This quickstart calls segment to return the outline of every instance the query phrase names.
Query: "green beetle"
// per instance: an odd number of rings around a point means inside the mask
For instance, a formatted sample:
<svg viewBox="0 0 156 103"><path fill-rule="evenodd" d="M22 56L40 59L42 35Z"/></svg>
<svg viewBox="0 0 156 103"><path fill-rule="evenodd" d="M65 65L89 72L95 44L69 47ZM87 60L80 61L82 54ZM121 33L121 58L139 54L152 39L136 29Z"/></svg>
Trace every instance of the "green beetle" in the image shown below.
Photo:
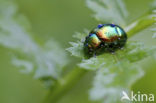
<svg viewBox="0 0 156 103"><path fill-rule="evenodd" d="M127 35L125 31L119 26L114 24L100 24L96 27L98 28L93 29L86 38L84 44L84 51L86 55L90 57L101 54L101 53L108 52L113 52L118 49L121 49L125 44L127 40Z"/></svg>

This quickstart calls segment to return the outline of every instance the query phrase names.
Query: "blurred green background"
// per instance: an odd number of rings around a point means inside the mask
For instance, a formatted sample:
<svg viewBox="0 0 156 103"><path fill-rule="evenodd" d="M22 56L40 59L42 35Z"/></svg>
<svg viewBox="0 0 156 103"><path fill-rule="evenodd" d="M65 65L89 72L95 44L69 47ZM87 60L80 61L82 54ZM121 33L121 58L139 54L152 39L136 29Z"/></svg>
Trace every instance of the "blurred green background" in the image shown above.
<svg viewBox="0 0 156 103"><path fill-rule="evenodd" d="M85 6L85 0L16 0L16 2L19 7L19 12L26 16L30 22L32 27L32 31L34 32L34 36L39 42L43 42L49 39L49 38L53 38L60 42L63 48L69 47L68 41L74 41L72 35L76 32L82 32L86 29L91 29L101 22L96 21L91 15L94 13ZM0 46L0 103L41 103L46 95L47 91L39 80L35 80L31 75L25 75L19 72L19 70L14 66L10 63L11 57L11 51L4 47ZM61 99L60 98L59 103L92 103L87 99L89 87L91 87L91 81L90 77L95 73L90 72L74 87ZM132 89L135 91L140 91L146 93L154 93L156 96L156 64L154 64L154 61L150 61L150 57L149 60L143 61L142 66L148 69L144 77L140 79L137 83L135 83ZM149 9L148 8L147 4L153 0L124 0L126 4L127 8L130 13L129 18L127 21L130 22L134 20L140 16ZM148 46L156 45L156 42L153 40L151 40L152 35L143 35L139 34L131 39L142 41ZM141 32L148 32L143 34L153 34L146 31ZM143 62L148 62L146 64Z"/></svg>

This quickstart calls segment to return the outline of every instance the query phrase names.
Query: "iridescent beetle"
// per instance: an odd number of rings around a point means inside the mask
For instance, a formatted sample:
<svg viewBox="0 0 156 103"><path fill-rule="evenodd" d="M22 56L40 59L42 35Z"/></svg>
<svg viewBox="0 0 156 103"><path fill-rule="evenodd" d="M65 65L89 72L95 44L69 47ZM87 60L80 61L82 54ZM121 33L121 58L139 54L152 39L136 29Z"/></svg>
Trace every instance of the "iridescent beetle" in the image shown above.
<svg viewBox="0 0 156 103"><path fill-rule="evenodd" d="M84 51L86 55L90 57L101 54L101 53L108 52L113 52L118 49L121 49L125 44L127 40L127 35L123 29L119 26L114 24L100 24L96 27L98 28L93 29L86 38L84 44Z"/></svg>

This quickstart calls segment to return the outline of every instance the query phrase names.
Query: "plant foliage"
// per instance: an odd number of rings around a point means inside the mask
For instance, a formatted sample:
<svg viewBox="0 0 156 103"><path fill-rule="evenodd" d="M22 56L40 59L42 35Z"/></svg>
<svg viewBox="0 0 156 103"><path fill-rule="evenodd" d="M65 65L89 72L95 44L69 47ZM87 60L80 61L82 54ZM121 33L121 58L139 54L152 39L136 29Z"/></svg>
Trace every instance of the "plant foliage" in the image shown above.
<svg viewBox="0 0 156 103"><path fill-rule="evenodd" d="M62 68L67 64L68 60L66 55L64 51L57 42L52 39L48 40L43 46L39 45L31 36L32 34L30 25L27 19L17 11L17 7L13 2L7 1L3 1L1 0L0 3L0 45L5 46L5 47L11 49L9 50L14 50L14 54L13 56L12 63L18 67L23 68L21 71L25 73L30 73L34 74L34 77L38 79L44 79L44 82L48 85L52 85L53 81L57 79L61 76L61 72L64 70Z"/></svg>
<svg viewBox="0 0 156 103"><path fill-rule="evenodd" d="M72 47L68 48L67 50L74 56L82 58L82 62L77 65L80 67L89 70L96 70L96 74L94 79L93 82L93 86L90 91L89 95L91 100L100 101L103 103L117 103L122 101L120 100L122 91L126 91L129 92L131 88L132 84L134 84L137 80L143 76L144 72L144 71L139 63L141 61L146 58L155 54L156 49L155 47L151 48L145 48L143 43L136 42L132 41L128 41L125 47L121 50L116 51L115 54L107 53L105 53L102 55L88 59L84 59L83 48L83 41L85 40L79 39L88 35L86 34L80 34L76 36L79 40L76 42L71 42ZM107 20L118 24L125 25L126 23L124 18L129 14L122 0L118 0L114 2L114 0L86 0L87 2L87 6L92 10L95 12L95 18L99 20L103 21ZM133 31L133 27L128 29ZM135 22L134 25L132 26L135 26Z"/></svg>
<svg viewBox="0 0 156 103"><path fill-rule="evenodd" d="M112 0L85 0L87 1L87 5L91 10L95 12L94 16L97 20L108 22L108 21L114 23L122 25L122 26L125 25L126 21L125 23L125 19L128 17L128 13L129 14L124 3L123 4L123 0L114 0L116 1Z"/></svg>
<svg viewBox="0 0 156 103"><path fill-rule="evenodd" d="M154 27L152 30L154 32L153 37L154 38L156 38L156 24L155 22ZM155 20L156 22L156 9L154 10L153 11L153 17ZM155 3L155 5L156 5L156 4Z"/></svg>
<svg viewBox="0 0 156 103"><path fill-rule="evenodd" d="M74 72L69 73L65 78L61 78L62 76L63 68L69 61L66 55L65 50L61 48L59 44L53 39L48 40L46 43L40 44L32 37L33 33L29 22L23 15L19 13L16 5L11 1L4 0L0 0L0 45L13 51L12 63L16 66L22 68L21 72L29 74L33 74L35 78L43 80L48 87L55 84L56 86L51 93L53 97L51 100L58 96L70 88L72 84L68 84L77 81L72 79L78 79L80 75L77 73L84 73L87 71L95 71L96 74L93 80L93 85L89 92L89 96L91 100L98 101L105 103L116 103L121 102L120 100L122 91L130 91L131 87L138 79L142 77L144 73L143 69L139 63L146 58L155 55L156 48L146 48L143 43L138 42L129 40L124 48L120 50L117 50L114 54L110 53L104 53L101 55L87 59L84 58L83 45L85 38L89 33L78 33L73 37L78 40L75 42L70 42L71 47L66 50L72 54L70 55L75 56L81 58L81 61L78 65L79 68L84 69L84 71ZM126 19L128 17L129 13L123 0L86 0L87 5L94 13L95 18L100 21L105 22L115 23L125 28L127 24ZM140 25L143 21L131 23L131 25L127 27L126 32L130 30L133 36L136 31L145 29L145 25L136 27L136 25ZM151 30L155 32L154 33L153 38L155 39L156 35L156 31L155 27ZM152 3L155 7L156 2ZM155 9L153 13L156 13ZM155 14L153 16L155 19Z"/></svg>

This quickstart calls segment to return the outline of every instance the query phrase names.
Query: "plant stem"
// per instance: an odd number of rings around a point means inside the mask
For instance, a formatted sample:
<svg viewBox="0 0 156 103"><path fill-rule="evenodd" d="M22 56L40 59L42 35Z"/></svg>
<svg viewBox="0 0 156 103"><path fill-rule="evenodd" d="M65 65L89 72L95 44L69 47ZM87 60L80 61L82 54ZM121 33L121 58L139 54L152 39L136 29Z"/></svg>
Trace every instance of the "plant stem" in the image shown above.
<svg viewBox="0 0 156 103"><path fill-rule="evenodd" d="M60 80L59 81L55 86L53 89L53 91L50 91L50 92L47 97L45 101L43 102L46 103L56 103L58 99L64 95L64 93L65 93L74 86L77 82L79 80L83 77L83 75L87 73L87 70L79 68L76 68L74 69L66 76Z"/></svg>
<svg viewBox="0 0 156 103"><path fill-rule="evenodd" d="M59 98L60 98L70 89L77 83L77 81L81 79L88 71L84 69L81 69L77 67L78 68L73 69L69 74L57 82L52 90L51 90L46 99L44 102L45 103L56 103ZM132 37L133 36L137 33L143 29L148 27L152 25L152 23L153 25L155 21L154 18L151 17L151 12L147 12L145 16L144 14L143 18L142 16L141 19L137 20L129 26L126 28L125 28L128 35L128 37Z"/></svg>
<svg viewBox="0 0 156 103"><path fill-rule="evenodd" d="M156 23L155 19L154 18L153 16L152 18L152 13L150 12L148 12L139 19L135 21L131 24L125 28L126 31L128 35L128 37L131 37L142 30L154 24L155 23Z"/></svg>

